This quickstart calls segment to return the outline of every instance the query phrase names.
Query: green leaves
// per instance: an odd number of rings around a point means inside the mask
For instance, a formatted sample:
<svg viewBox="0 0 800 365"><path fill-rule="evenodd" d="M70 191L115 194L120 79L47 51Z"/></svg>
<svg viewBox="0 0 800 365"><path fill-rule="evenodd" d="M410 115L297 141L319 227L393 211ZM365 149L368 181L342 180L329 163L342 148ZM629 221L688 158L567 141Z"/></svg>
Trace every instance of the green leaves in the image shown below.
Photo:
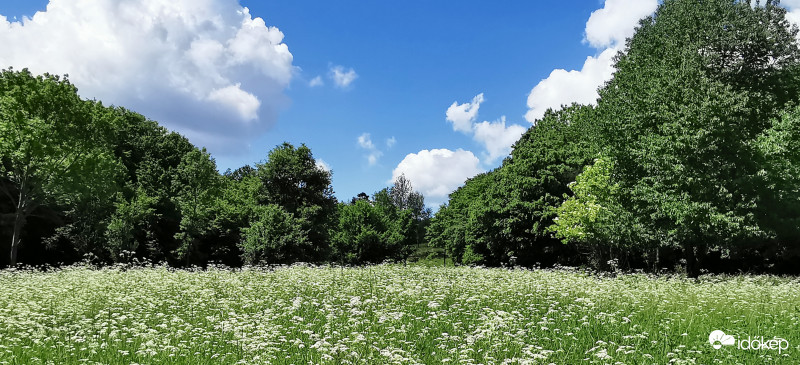
<svg viewBox="0 0 800 365"><path fill-rule="evenodd" d="M620 203L622 198L619 183L612 183L612 174L614 170L614 164L607 158L601 158L595 160L594 164L586 167L582 173L576 177L576 181L568 186L574 194L566 199L557 209L557 217L548 229L565 243L576 242L584 242L596 245L619 246L631 243L630 233L637 225L635 219L623 209Z"/></svg>
<svg viewBox="0 0 800 365"><path fill-rule="evenodd" d="M559 243L546 228L552 224L557 208L570 192L567 186L591 160L597 151L596 137L593 125L595 116L594 108L574 105L557 112L550 111L520 138L510 156L499 169L469 179L464 186L451 194L449 204L440 209L428 230L429 239L432 245L443 248L457 262L472 262L493 265L514 261L518 264L531 265L536 263L555 259L545 251L554 252L553 247Z"/></svg>
<svg viewBox="0 0 800 365"><path fill-rule="evenodd" d="M280 206L288 212L303 219L308 223L305 227L308 231L309 239L315 247L314 261L321 261L326 257L329 243L328 230L330 226L335 209L336 200L331 187L331 173L318 167L310 149L304 145L297 147L285 142L269 152L267 161L256 166L255 175L263 182L259 200L259 204L275 204Z"/></svg>
<svg viewBox="0 0 800 365"><path fill-rule="evenodd" d="M221 179L217 171L214 161L205 149L201 150L194 149L183 156L175 174L173 182L173 189L177 191L176 204L181 213L180 232L176 234L176 238L181 242L177 252L179 257L189 259L195 252L200 238L209 232L210 228L211 214L214 202L219 195Z"/></svg>
<svg viewBox="0 0 800 365"><path fill-rule="evenodd" d="M758 151L753 147L759 134L769 127L769 120L800 94L796 80L800 54L795 38L797 32L785 19L785 10L771 2L761 6L752 6L747 2L727 0L697 1L672 0L664 2L653 17L643 21L624 52L618 58L614 78L601 90L599 130L604 142L604 154L616 164L610 181L624 192L618 200L622 209L642 223L643 229L628 239L641 244L657 239L661 245L686 247L687 261L693 262L695 245L726 246L768 237L770 232L757 220L758 184L759 179ZM583 199L585 209L592 201Z"/></svg>
<svg viewBox="0 0 800 365"><path fill-rule="evenodd" d="M252 264L288 264L299 261L313 260L313 248L308 236L308 232L304 228L305 222L277 205L271 204L261 208L250 226L242 230L242 240L240 246L243 252L245 262Z"/></svg>
<svg viewBox="0 0 800 365"><path fill-rule="evenodd" d="M389 189L383 189L375 194L373 200L357 199L350 204L340 203L337 208L338 221L331 231L332 253L332 260L347 264L379 263L387 259L396 260L405 259L410 253L411 246L416 243L417 233L416 228L419 223L414 217L415 212L410 209L400 209L394 205Z"/></svg>
<svg viewBox="0 0 800 365"><path fill-rule="evenodd" d="M120 193L119 201L116 205L116 210L111 218L105 233L107 240L107 247L111 254L111 259L117 262L126 262L137 250L141 242L137 236L137 231L145 231L145 239L153 239L152 234L155 212L155 206L157 201L154 197L148 196L144 189L138 188L135 192L134 197L129 201L125 200Z"/></svg>
<svg viewBox="0 0 800 365"><path fill-rule="evenodd" d="M111 203L109 198L117 188L115 178L120 168L110 151L109 128L95 112L95 104L80 99L75 88L65 79L47 74L35 77L27 70L20 71L4 70L0 73L0 155L2 159L0 166L0 178L9 182L0 186L4 195L12 201L15 207L15 225L12 239L10 263L15 265L24 221L42 205L73 205L94 195L106 198L106 205Z"/></svg>

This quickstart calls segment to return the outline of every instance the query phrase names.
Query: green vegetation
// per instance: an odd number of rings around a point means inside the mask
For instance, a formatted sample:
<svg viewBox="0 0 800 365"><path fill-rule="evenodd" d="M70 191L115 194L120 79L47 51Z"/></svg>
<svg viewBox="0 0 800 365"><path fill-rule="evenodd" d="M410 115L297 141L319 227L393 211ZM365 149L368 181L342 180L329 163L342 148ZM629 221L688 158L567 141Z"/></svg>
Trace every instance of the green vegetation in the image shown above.
<svg viewBox="0 0 800 365"><path fill-rule="evenodd" d="M401 176L394 185L375 194L375 200L339 205L331 187L331 172L318 167L309 147L284 143L271 150L263 162L220 174L209 152L191 145L186 138L168 131L137 113L80 99L75 88L63 77L33 75L27 71L5 70L0 75L0 184L1 250L12 253L0 260L0 266L14 266L20 261L29 265L71 263L87 258L106 265L146 259L179 267L220 263L235 267L243 264L287 264L300 261L318 263L333 261L357 264L405 260L422 241L430 212L424 206L424 197L413 190L409 181ZM368 209L372 220L354 219Z"/></svg>
<svg viewBox="0 0 800 365"><path fill-rule="evenodd" d="M704 276L698 281L677 277L657 277L638 274L613 277L595 276L573 271L519 270L381 265L363 268L283 267L272 270L261 269L186 271L162 268L109 268L98 270L74 267L48 272L0 270L0 363L16 364L87 363L207 364L214 363L283 364L317 363L328 364L454 364L591 363L662 364L667 363L796 364L800 348L800 310L800 281L767 276ZM776 336L789 341L786 350L741 350L729 345L715 351L708 340L712 330L721 330L737 339L763 336L767 341Z"/></svg>
<svg viewBox="0 0 800 365"><path fill-rule="evenodd" d="M800 50L797 27L791 27L779 2L665 0L653 15L644 19L616 58L614 77L601 88L596 106L572 105L547 113L516 142L510 156L496 169L469 179L434 216L403 175L389 188L339 201L331 188L331 173L318 166L309 146L284 143L267 152L264 161L220 174L210 153L134 112L81 99L66 78L5 69L0 75L0 245L2 266L73 263L87 258L105 265L145 259L178 267L205 266L213 262L235 267L246 264L337 263L351 265L433 258L465 265L547 267L557 265L619 271L682 272L693 278L704 272L800 273L800 116Z"/></svg>
<svg viewBox="0 0 800 365"><path fill-rule="evenodd" d="M720 272L755 271L798 272L800 225L797 142L797 102L800 97L800 50L796 41L798 29L790 25L777 1L752 4L747 1L717 0L707 1L669 0L662 3L654 15L643 20L616 60L616 73L601 90L596 108L574 105L546 115L517 142L510 158L495 170L467 182L438 213L428 231L430 242L445 249L457 262L496 265L504 263L586 265L599 269L634 268L656 271L678 267L694 278L704 270ZM558 248L557 237L567 244Z"/></svg>
<svg viewBox="0 0 800 365"><path fill-rule="evenodd" d="M264 161L221 173L209 152L137 113L81 99L66 78L12 70L0 71L0 253L0 324L0 364L101 363L196 364L402 363L406 364L747 363L796 363L800 352L800 283L797 279L760 274L800 274L800 50L797 27L790 26L778 2L664 0L654 15L643 20L616 60L616 74L602 89L596 106L572 105L547 113L519 139L500 167L467 180L434 215L404 175L384 190L338 201L331 186L332 173L319 166L308 146L284 143L267 152ZM719 329L739 339L781 337L789 343L782 351L711 347L709 333ZM29 270L18 264L41 265Z"/></svg>

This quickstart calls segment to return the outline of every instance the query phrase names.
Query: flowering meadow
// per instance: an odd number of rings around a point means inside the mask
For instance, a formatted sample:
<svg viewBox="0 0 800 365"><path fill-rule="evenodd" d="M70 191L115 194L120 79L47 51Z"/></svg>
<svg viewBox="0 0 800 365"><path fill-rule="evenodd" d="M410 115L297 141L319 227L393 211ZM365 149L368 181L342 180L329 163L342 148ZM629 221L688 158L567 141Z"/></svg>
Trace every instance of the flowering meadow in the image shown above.
<svg viewBox="0 0 800 365"><path fill-rule="evenodd" d="M238 269L176 270L164 267L95 269L75 266L51 271L0 270L0 364L461 364L701 364L800 363L800 280L767 276L704 276L696 281L675 276L661 277L639 274L600 276L572 270L525 270L387 265L358 268L296 266L273 269L253 268ZM763 336L765 341L778 337L788 341L787 349L740 349L735 345L712 348L708 334L719 329L738 340Z"/></svg>

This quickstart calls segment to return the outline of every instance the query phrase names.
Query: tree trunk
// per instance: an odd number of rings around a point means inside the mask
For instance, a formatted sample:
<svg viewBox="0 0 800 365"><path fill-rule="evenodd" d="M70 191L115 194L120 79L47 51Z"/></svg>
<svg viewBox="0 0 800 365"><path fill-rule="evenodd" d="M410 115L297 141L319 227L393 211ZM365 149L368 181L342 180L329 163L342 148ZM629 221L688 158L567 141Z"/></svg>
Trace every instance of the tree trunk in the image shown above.
<svg viewBox="0 0 800 365"><path fill-rule="evenodd" d="M708 245L707 247L706 241L701 241L705 243L700 243L696 245L695 250L695 257L696 255L695 263L698 273L703 269L705 264L706 254L708 250Z"/></svg>
<svg viewBox="0 0 800 365"><path fill-rule="evenodd" d="M699 268L697 264L696 256L695 251L696 245L692 243L686 243L684 246L684 250L686 262L686 271L687 277L691 278L695 278L699 277Z"/></svg>
<svg viewBox="0 0 800 365"><path fill-rule="evenodd" d="M22 228L25 223L25 217L21 211L17 211L15 217L13 232L11 247L9 266L15 266L17 262L17 255L19 246L21 242L21 238Z"/></svg>
<svg viewBox="0 0 800 365"><path fill-rule="evenodd" d="M26 181L23 181L19 189L18 199L16 203L16 207L13 232L12 239L9 266L15 266L17 263L17 256L18 250L21 240L22 229L26 222L26 218L30 211L31 205L28 199L29 195L27 193L27 185Z"/></svg>
<svg viewBox="0 0 800 365"><path fill-rule="evenodd" d="M661 247L657 246L655 248L655 256L653 272L656 273L658 273L660 268L661 263L660 260L660 248Z"/></svg>

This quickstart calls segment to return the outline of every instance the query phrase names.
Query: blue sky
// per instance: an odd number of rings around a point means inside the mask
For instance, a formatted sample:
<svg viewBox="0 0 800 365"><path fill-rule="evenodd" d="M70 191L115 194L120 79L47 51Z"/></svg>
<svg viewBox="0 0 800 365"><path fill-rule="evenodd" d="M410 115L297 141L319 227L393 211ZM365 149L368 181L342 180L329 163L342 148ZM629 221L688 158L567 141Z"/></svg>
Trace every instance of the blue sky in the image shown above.
<svg viewBox="0 0 800 365"><path fill-rule="evenodd" d="M195 144L208 146L222 171L263 160L270 149L284 141L296 144L305 143L333 172L333 186L339 199L346 200L362 191L370 194L386 186L398 173L405 173L432 205L446 201L446 195L466 178L499 165L514 139L546 108L573 101L592 103L595 89L613 73L611 60L640 17L655 10L656 0L458 2L414 1L396 2L372 1L101 0L84 3L66 0L0 1L0 43L0 67L29 67L35 72L68 73L84 97L132 108L188 136Z"/></svg>
<svg viewBox="0 0 800 365"><path fill-rule="evenodd" d="M526 98L532 87L555 68L580 66L587 55L594 53L582 40L585 21L598 4L590 0L576 13L574 5L556 2L521 1L502 7L482 0L453 3L425 1L397 2L329 1L300 6L308 2L287 1L283 2L243 2L255 14L264 14L266 20L281 29L302 73L287 92L293 103L281 116L275 128L253 145L273 146L283 141L304 142L334 170L334 187L341 200L365 191L371 193L386 185L398 163L408 154L427 149L476 150L480 147L469 137L453 131L445 119L445 111L454 101L467 102L480 93L485 93L486 101L481 107L480 116L491 121L505 115L509 120L525 124ZM338 89L326 78L324 87L310 88L303 82L327 73L330 64L352 67L359 76L346 90ZM359 147L357 137L367 132L382 154L375 165L370 165L364 149ZM219 165L236 165L241 160L218 158ZM388 149L385 141L393 136L398 142ZM255 150L250 160L264 157Z"/></svg>

